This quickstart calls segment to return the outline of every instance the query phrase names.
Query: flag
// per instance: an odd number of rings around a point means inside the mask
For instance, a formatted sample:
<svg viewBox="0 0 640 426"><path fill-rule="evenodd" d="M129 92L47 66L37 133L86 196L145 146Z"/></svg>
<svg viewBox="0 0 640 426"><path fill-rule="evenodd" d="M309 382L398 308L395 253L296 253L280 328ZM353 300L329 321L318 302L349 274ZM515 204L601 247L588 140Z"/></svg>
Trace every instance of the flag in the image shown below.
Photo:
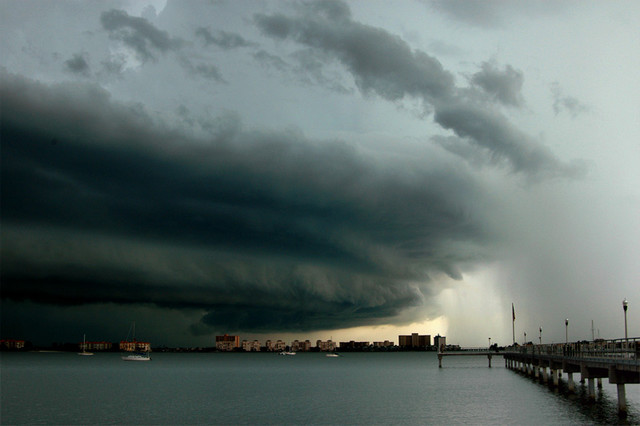
<svg viewBox="0 0 640 426"><path fill-rule="evenodd" d="M516 318L515 313L514 305L512 302L512 316L514 322Z"/></svg>

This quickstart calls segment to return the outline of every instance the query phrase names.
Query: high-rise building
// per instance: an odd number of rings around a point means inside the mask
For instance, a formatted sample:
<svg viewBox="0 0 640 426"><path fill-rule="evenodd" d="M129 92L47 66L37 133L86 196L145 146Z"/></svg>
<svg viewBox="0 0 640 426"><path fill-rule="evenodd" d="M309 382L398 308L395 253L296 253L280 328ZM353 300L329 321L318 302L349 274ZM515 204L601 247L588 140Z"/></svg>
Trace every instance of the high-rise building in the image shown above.
<svg viewBox="0 0 640 426"><path fill-rule="evenodd" d="M439 351L443 350L446 346L446 337L444 336L440 336L438 333L438 335L434 337L434 345Z"/></svg>
<svg viewBox="0 0 640 426"><path fill-rule="evenodd" d="M410 335L399 335L399 346L406 348L426 348L431 346L431 335L420 335L417 333L413 333Z"/></svg>

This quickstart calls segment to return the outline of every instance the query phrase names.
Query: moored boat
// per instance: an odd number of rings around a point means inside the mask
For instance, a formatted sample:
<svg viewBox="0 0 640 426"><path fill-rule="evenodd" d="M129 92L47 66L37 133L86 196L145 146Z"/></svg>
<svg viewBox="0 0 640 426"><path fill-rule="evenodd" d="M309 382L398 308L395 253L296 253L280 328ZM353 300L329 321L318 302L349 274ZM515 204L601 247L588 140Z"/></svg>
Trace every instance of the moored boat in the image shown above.
<svg viewBox="0 0 640 426"><path fill-rule="evenodd" d="M137 342L135 338L135 323L134 321L130 330L130 334L132 334L133 340L131 341L128 340L129 336L127 336L127 340L120 343L120 349L133 353L123 354L121 357L122 360L127 361L151 361L150 352L150 344L147 342Z"/></svg>
<svg viewBox="0 0 640 426"><path fill-rule="evenodd" d="M82 351L78 353L78 355L85 356L90 356L95 355L91 352L86 351L86 350L87 345L86 344L86 333L83 337Z"/></svg>
<svg viewBox="0 0 640 426"><path fill-rule="evenodd" d="M151 359L149 352L140 352L142 353L137 353L126 355L121 356L121 359L127 361L150 361Z"/></svg>

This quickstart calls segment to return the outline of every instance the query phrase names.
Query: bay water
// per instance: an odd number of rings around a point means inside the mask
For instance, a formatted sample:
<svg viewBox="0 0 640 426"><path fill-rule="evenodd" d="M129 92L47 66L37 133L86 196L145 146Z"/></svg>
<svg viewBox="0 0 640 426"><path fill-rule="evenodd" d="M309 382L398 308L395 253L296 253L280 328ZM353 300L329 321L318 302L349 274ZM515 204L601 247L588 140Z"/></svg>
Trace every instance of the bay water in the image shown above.
<svg viewBox="0 0 640 426"><path fill-rule="evenodd" d="M626 385L629 414L625 419L618 417L616 388L605 379L594 404L588 402L586 386L578 384L576 394L568 394L563 387L554 389L505 368L501 357L494 357L489 369L486 357L448 357L443 360L443 368L438 368L437 354L431 352L396 352L392 353L345 353L339 358L330 358L321 353L299 353L294 356L281 356L271 353L153 353L151 362L124 362L117 353L97 353L93 356L79 356L74 353L1 353L0 358L1 377L0 424L281 424L444 424L504 425L640 424L640 385Z"/></svg>

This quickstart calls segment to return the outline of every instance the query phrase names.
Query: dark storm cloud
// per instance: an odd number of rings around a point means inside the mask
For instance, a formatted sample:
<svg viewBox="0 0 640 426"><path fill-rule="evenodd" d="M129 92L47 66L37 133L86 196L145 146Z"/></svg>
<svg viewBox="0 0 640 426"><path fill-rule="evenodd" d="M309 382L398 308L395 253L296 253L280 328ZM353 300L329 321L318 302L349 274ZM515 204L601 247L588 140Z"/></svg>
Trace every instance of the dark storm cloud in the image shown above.
<svg viewBox="0 0 640 426"><path fill-rule="evenodd" d="M518 107L522 105L523 101L521 91L524 80L523 72L515 69L508 64L503 71L499 70L496 65L490 62L486 62L482 64L480 71L472 75L470 79L471 83L485 91L490 96L494 99L506 105Z"/></svg>
<svg viewBox="0 0 640 426"><path fill-rule="evenodd" d="M86 76L90 74L90 68L89 64L85 58L85 55L80 53L76 53L69 59L65 62L65 66L67 70L73 73Z"/></svg>
<svg viewBox="0 0 640 426"><path fill-rule="evenodd" d="M522 83L522 74L508 66L502 72L491 65L485 65L481 71L472 77L472 82L483 89L482 97L478 95L478 91L457 89L452 73L445 70L437 59L419 50L412 50L406 42L382 29L362 24L351 20L346 4L332 2L328 8L325 3L314 3L300 7L296 16L256 14L255 23L265 35L280 40L292 40L317 51L319 55L329 55L336 59L352 74L359 89L364 93L374 93L390 101L399 101L408 96L423 100L425 109L433 108L435 122L444 128L450 130L463 140L487 150L492 158L506 161L514 171L535 177L552 175L571 176L581 173L581 167L562 163L549 151L537 145L534 140L513 127L505 116L486 100L486 93L492 95L495 100L504 103L519 102L519 88Z"/></svg>
<svg viewBox="0 0 640 426"><path fill-rule="evenodd" d="M195 35L201 38L206 46L215 45L223 49L228 50L243 47L248 47L255 46L255 44L244 39L241 35L220 30L212 33L210 30L204 27L200 27L195 31Z"/></svg>
<svg viewBox="0 0 640 426"><path fill-rule="evenodd" d="M491 232L485 228L484 191L466 173L426 158L400 158L379 163L374 154L367 154L344 142L313 142L297 132L245 131L233 115L208 123L210 137L204 138L161 124L139 106L114 103L106 92L94 86L70 83L48 86L4 72L0 94L3 100L2 128L2 298L57 304L109 303L128 304L151 303L161 307L202 309L208 312L202 323L218 329L267 330L312 330L368 324L390 319L410 307L425 303L430 275L445 273L458 280L461 268L480 259L480 247L491 242Z"/></svg>
<svg viewBox="0 0 640 426"><path fill-rule="evenodd" d="M182 41L177 39L171 38L167 32L158 29L146 19L128 15L126 11L113 9L101 14L100 19L103 28L108 31L112 38L121 41L135 51L141 61L155 60L156 58L154 53L158 51L165 54L168 51L177 49L182 45Z"/></svg>

